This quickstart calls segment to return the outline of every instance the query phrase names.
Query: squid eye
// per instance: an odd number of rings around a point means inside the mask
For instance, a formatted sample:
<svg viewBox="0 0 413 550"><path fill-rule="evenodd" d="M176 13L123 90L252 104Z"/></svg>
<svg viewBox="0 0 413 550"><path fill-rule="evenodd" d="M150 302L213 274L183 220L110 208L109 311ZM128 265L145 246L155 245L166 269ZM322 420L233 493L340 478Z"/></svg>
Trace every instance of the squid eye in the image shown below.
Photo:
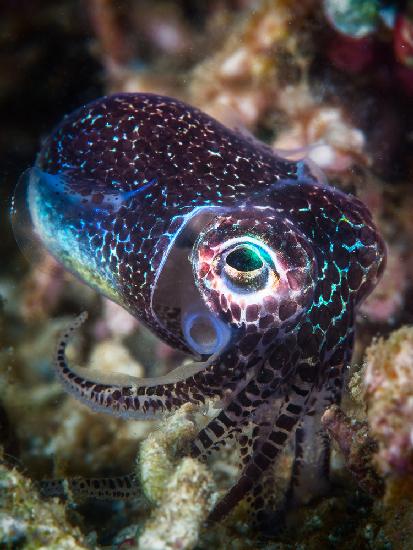
<svg viewBox="0 0 413 550"><path fill-rule="evenodd" d="M229 267L234 269L239 272L250 272L254 271L263 267L263 262L258 252L246 246L242 246L229 253L226 257L226 263Z"/></svg>
<svg viewBox="0 0 413 550"><path fill-rule="evenodd" d="M269 278L269 268L275 272L273 263L267 252L256 245L248 244L243 244L230 249L224 257L223 271L226 282L232 290L245 293L256 291L265 287Z"/></svg>

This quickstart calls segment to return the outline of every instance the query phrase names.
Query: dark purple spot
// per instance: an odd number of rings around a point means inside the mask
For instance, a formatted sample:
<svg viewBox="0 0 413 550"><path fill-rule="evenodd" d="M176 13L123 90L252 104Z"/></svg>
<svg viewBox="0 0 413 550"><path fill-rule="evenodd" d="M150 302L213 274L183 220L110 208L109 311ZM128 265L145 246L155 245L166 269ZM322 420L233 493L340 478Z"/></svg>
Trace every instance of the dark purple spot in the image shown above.
<svg viewBox="0 0 413 550"><path fill-rule="evenodd" d="M259 328L264 329L271 325L273 323L274 319L275 318L271 315L267 315L265 316L260 318L259 324Z"/></svg>
<svg viewBox="0 0 413 550"><path fill-rule="evenodd" d="M354 290L358 289L362 281L363 275L363 271L361 267L360 267L358 263L353 263L350 267L348 273L348 282L350 289Z"/></svg>
<svg viewBox="0 0 413 550"><path fill-rule="evenodd" d="M279 446L283 445L283 444L286 440L288 436L289 435L283 432L277 431L276 432L272 432L269 437L269 439Z"/></svg>
<svg viewBox="0 0 413 550"><path fill-rule="evenodd" d="M257 346L261 338L261 334L249 334L245 336L244 336L241 341L239 345L240 350L243 355L247 355L251 353Z"/></svg>
<svg viewBox="0 0 413 550"><path fill-rule="evenodd" d="M241 310L240 306L236 303L235 302L231 302L230 309L234 320L239 322L241 317Z"/></svg>
<svg viewBox="0 0 413 550"><path fill-rule="evenodd" d="M288 416L284 414L281 414L276 421L275 425L279 428L286 430L287 432L291 431L295 424L297 420L296 417Z"/></svg>
<svg viewBox="0 0 413 550"><path fill-rule="evenodd" d="M297 341L298 343L301 347L305 347L306 344L310 336L313 332L313 328L311 324L312 323L306 322L308 323L303 324L300 329L298 333Z"/></svg>
<svg viewBox="0 0 413 550"><path fill-rule="evenodd" d="M370 227L364 226L360 231L359 239L366 245L370 245L374 243L376 239L376 234Z"/></svg>
<svg viewBox="0 0 413 550"><path fill-rule="evenodd" d="M259 311L259 306L256 304L252 304L247 306L246 311L246 321L249 322L254 322L258 319Z"/></svg>
<svg viewBox="0 0 413 550"><path fill-rule="evenodd" d="M373 248L361 247L363 248L358 249L357 254L357 258L359 262L362 267L369 267L376 259L376 250Z"/></svg>
<svg viewBox="0 0 413 550"><path fill-rule="evenodd" d="M285 344L282 344L276 348L273 352L269 358L269 363L273 369L281 369L284 364L288 363L290 356L290 352L288 348Z"/></svg>
<svg viewBox="0 0 413 550"><path fill-rule="evenodd" d="M265 296L263 302L265 307L268 313L275 313L277 310L278 303L276 299L274 297L270 296Z"/></svg>
<svg viewBox="0 0 413 550"><path fill-rule="evenodd" d="M283 321L294 315L297 309L297 305L294 301L288 300L290 301L285 301L281 302L279 309L279 317L281 321Z"/></svg>

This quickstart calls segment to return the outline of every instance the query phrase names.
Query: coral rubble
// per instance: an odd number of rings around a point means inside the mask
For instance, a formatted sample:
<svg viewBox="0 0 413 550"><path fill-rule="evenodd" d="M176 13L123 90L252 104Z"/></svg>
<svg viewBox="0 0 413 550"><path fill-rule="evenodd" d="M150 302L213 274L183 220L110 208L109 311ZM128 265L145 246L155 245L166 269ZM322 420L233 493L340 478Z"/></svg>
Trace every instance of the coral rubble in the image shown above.
<svg viewBox="0 0 413 550"><path fill-rule="evenodd" d="M217 498L217 490L211 474L205 465L192 458L178 458L178 452L182 453L198 432L193 416L194 408L190 403L183 406L156 431L152 432L142 444L140 449L138 467L143 490L146 496L157 505L152 515L145 525L139 539L138 549L168 550L191 549L196 545L202 527Z"/></svg>
<svg viewBox="0 0 413 550"><path fill-rule="evenodd" d="M370 428L372 434L379 444L377 459L381 472L385 474L408 476L413 475L413 327L406 326L392 333L388 339L379 339L368 348L366 359L365 388L365 397L367 405L367 415Z"/></svg>
<svg viewBox="0 0 413 550"><path fill-rule="evenodd" d="M367 422L360 422L350 419L336 404L327 409L323 416L322 421L324 427L332 438L336 441L342 454L344 455L346 466L354 476L361 488L373 496L381 496L383 493L383 481L378 475L372 463L373 459L378 447L377 442L369 435Z"/></svg>
<svg viewBox="0 0 413 550"><path fill-rule="evenodd" d="M17 469L8 467L0 460L0 547L6 550L16 548L35 549L46 548L52 550L79 550L91 548L84 536L67 520L65 506L54 501L44 502L40 497L32 482L20 473Z"/></svg>

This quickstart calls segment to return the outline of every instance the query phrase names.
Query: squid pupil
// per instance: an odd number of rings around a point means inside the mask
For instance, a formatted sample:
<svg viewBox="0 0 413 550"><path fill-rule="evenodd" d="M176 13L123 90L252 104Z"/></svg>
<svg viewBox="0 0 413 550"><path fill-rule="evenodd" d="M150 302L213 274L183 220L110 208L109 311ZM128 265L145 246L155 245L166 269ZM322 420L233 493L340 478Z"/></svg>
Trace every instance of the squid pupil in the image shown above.
<svg viewBox="0 0 413 550"><path fill-rule="evenodd" d="M246 247L240 247L235 250L229 253L226 259L226 264L238 271L243 272L250 272L254 271L263 267L263 262L259 254L250 248Z"/></svg>

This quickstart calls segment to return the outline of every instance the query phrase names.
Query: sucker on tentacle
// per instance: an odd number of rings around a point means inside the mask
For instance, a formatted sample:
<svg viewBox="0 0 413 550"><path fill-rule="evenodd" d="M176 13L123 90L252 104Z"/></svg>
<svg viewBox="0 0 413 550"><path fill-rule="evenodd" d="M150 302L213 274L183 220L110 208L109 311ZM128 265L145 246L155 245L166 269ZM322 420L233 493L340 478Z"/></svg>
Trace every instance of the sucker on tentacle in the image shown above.
<svg viewBox="0 0 413 550"><path fill-rule="evenodd" d="M96 290L123 306L168 344L191 355L195 360L158 379L143 379L67 366L64 353L70 333L85 319L82 314L60 340L55 363L58 373L68 391L95 410L129 418L144 418L171 411L187 402L203 405L210 397L221 410L198 435L192 446L194 456L203 458L232 436L237 440L242 464L240 479L211 513L210 520L221 519L246 497L264 529L276 521L261 480L270 470L289 441L296 451L287 501L298 504L327 487L329 450L319 421L327 406L340 401L345 367L352 354L355 317L360 303L376 285L385 266L385 248L366 207L359 200L328 185L318 169L307 161L281 158L268 146L225 127L201 111L172 98L138 93L104 97L67 116L45 141L36 161L36 166L25 173L18 184L13 210L14 226L19 234L19 220L30 224L34 242L41 242L58 261Z"/></svg>

